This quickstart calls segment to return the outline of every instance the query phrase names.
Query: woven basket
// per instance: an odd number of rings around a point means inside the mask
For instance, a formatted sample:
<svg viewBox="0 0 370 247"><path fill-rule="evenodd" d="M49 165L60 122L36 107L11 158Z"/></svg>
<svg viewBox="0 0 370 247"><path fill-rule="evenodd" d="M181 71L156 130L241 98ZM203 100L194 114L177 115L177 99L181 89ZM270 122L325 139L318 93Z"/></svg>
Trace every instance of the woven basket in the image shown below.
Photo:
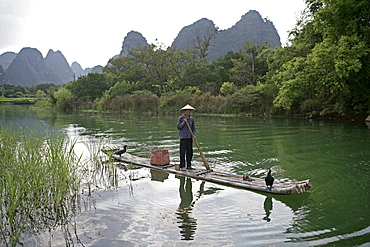
<svg viewBox="0 0 370 247"><path fill-rule="evenodd" d="M153 165L167 165L170 163L170 159L168 150L164 150L164 149L162 150L155 150L151 151L150 159L150 163Z"/></svg>

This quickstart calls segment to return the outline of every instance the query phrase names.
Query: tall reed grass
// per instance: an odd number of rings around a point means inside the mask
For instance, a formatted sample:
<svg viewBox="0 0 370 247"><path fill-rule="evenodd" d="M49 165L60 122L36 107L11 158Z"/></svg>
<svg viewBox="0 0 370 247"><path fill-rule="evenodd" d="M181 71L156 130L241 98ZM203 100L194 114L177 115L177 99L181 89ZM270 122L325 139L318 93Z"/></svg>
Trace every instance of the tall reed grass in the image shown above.
<svg viewBox="0 0 370 247"><path fill-rule="evenodd" d="M125 180L126 177L119 173L114 160L111 156L111 154L105 154L102 152L103 148L103 140L93 143L85 142L84 147L87 151L81 160L80 164L79 174L82 178L81 183L83 193L87 193L89 196L94 192L101 189L118 189L119 179Z"/></svg>
<svg viewBox="0 0 370 247"><path fill-rule="evenodd" d="M77 168L78 160L73 151L74 143L70 143L66 141L65 137L54 133L36 133L32 131L27 132L23 129L15 130L8 128L6 129L0 126L0 151L1 155L0 164L0 214L1 220L0 225L1 243L7 246L15 246L19 243L22 233L36 233L46 227L52 229L58 226L65 224L70 218L77 206L79 186L80 182L77 175Z"/></svg>

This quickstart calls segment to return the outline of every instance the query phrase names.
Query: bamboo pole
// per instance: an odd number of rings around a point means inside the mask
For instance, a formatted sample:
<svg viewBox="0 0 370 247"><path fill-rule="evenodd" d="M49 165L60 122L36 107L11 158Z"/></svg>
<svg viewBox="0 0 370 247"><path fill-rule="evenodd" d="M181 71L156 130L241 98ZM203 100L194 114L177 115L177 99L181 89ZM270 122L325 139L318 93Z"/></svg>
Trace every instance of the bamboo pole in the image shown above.
<svg viewBox="0 0 370 247"><path fill-rule="evenodd" d="M200 155L205 167L206 167L207 170L211 170L210 169L209 165L202 151L201 150L201 149L198 142L197 142L196 138L191 129L190 126L186 120L185 124L186 123L191 134L193 138L193 140L194 140L199 151Z"/></svg>

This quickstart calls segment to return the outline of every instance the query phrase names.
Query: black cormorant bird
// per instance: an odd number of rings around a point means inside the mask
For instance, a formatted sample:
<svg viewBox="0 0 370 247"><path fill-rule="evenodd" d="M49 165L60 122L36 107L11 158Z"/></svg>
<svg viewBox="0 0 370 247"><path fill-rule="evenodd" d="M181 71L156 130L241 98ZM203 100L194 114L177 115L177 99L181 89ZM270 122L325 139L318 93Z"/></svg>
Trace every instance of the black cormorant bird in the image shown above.
<svg viewBox="0 0 370 247"><path fill-rule="evenodd" d="M115 154L119 155L121 157L122 154L126 152L127 146L128 145L124 145L124 148L115 152Z"/></svg>
<svg viewBox="0 0 370 247"><path fill-rule="evenodd" d="M265 180L266 185L269 190L271 190L274 180L274 177L271 176L271 169L269 168L265 171L268 172L266 177Z"/></svg>

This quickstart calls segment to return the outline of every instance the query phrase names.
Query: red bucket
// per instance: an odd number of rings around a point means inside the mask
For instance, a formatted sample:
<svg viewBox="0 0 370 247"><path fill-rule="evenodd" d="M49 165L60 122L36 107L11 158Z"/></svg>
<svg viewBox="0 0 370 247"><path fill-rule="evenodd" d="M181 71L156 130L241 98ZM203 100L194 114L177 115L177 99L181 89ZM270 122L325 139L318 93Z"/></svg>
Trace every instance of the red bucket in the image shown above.
<svg viewBox="0 0 370 247"><path fill-rule="evenodd" d="M170 159L168 150L154 150L152 151L151 152L150 159L150 163L153 165L167 165L170 163Z"/></svg>

